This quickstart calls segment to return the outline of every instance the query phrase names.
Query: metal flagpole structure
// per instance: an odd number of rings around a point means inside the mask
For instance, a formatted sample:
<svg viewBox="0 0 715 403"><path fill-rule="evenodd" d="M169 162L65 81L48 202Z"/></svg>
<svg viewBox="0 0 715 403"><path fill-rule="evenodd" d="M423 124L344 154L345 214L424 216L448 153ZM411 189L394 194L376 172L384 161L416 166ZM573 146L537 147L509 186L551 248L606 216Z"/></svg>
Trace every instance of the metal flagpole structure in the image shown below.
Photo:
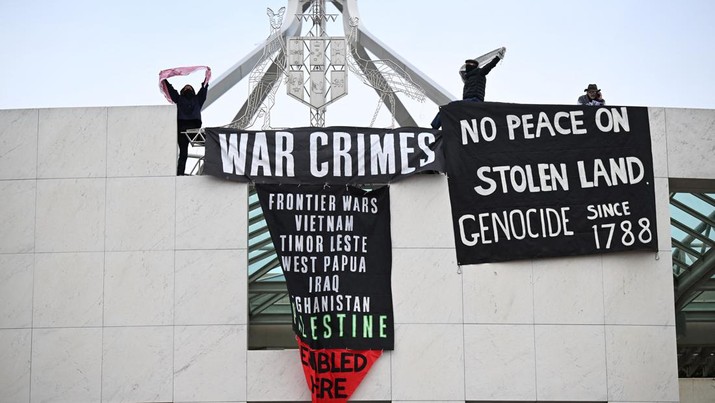
<svg viewBox="0 0 715 403"><path fill-rule="evenodd" d="M208 108L242 80L248 79L248 96L227 127L243 129L262 124L264 130L270 129L270 114L281 84L285 83L286 98L304 105L309 109L310 126L324 128L326 110L329 105L348 96L349 80L356 79L373 89L379 98L372 125L381 106L386 106L395 122L403 127L418 126L398 94L420 101L429 99L438 105L446 104L456 99L406 60L390 49L367 30L360 18L356 0L288 0L286 6L277 11L267 9L271 30L269 36L259 45L211 83L203 108ZM249 320L251 325L264 325L264 329L253 328L252 332L270 332L273 325L290 326L291 316L284 277L255 193L249 190L248 278ZM335 14L330 14L325 6L331 4ZM341 31L334 37L329 30Z"/></svg>
<svg viewBox="0 0 715 403"><path fill-rule="evenodd" d="M310 125L317 127L324 127L327 106L348 95L348 72L352 73L377 93L379 101L372 121L373 125L381 104L385 106L399 126L419 126L396 94L401 93L420 102L426 98L441 106L456 99L414 66L384 44L367 30L360 19L356 0L329 0L342 16L343 36L329 36L326 27L327 22L336 20L339 15L326 13L326 0L288 0L287 5L275 13L268 8L268 13L271 23L271 33L267 39L215 80L209 89L204 109L219 99L243 79L249 77L249 96L227 127L246 128L254 124L259 116L263 117L263 129L270 129L270 112L279 86L284 80L288 96L306 105L310 111ZM303 23L312 23L308 32L302 35Z"/></svg>

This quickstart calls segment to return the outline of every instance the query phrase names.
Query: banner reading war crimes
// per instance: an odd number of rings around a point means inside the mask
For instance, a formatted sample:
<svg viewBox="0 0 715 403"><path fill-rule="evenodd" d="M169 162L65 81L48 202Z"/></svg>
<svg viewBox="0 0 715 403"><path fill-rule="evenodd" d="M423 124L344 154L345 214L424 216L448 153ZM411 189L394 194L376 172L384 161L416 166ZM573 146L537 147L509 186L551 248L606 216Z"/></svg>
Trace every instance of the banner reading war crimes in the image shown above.
<svg viewBox="0 0 715 403"><path fill-rule="evenodd" d="M314 349L335 348L393 350L394 336L391 285L391 251L389 186L368 192L351 186L295 185L255 185L270 234L282 267L288 289L295 333L305 344Z"/></svg>
<svg viewBox="0 0 715 403"><path fill-rule="evenodd" d="M458 264L468 264L530 258L591 254L640 249L657 251L653 166L647 108L614 106L597 107L456 102L442 108L446 164Z"/></svg>
<svg viewBox="0 0 715 403"><path fill-rule="evenodd" d="M413 127L390 129L343 127L320 128L310 127L281 130L253 131L221 128L206 128L204 173L218 177L243 182L295 184L305 184L328 183L332 184L387 183L419 172L432 171L444 172L441 139L436 130Z"/></svg>

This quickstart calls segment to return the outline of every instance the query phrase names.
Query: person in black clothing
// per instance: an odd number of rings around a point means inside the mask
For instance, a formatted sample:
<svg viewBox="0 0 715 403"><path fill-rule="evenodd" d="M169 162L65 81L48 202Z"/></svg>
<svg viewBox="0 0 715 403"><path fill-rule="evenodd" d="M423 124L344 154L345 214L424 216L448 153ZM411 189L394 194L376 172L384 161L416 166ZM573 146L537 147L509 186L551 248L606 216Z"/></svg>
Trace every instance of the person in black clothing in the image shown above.
<svg viewBox="0 0 715 403"><path fill-rule="evenodd" d="M486 76L496 65L501 59L501 55L497 55L488 63L480 69L478 61L471 59L466 60L465 63L466 67L464 75L463 100L479 102L484 102L486 83Z"/></svg>
<svg viewBox="0 0 715 403"><path fill-rule="evenodd" d="M188 151L189 139L184 132L188 129L192 129L201 128L202 124L201 115L201 109L206 99L208 84L207 82L203 82L198 93L195 93L194 88L188 84L183 87L180 93L175 90L168 80L164 80L170 96L172 100L177 106L177 139L179 147L179 155L177 167L177 175L185 175L185 168L188 155Z"/></svg>
<svg viewBox="0 0 715 403"><path fill-rule="evenodd" d="M479 61L472 59L465 60L465 71L460 73L464 82L462 101L484 102L486 84L486 76L498 63L503 57L505 49L504 48L488 63L483 67L479 68ZM439 111L430 125L435 129L441 128L441 119Z"/></svg>

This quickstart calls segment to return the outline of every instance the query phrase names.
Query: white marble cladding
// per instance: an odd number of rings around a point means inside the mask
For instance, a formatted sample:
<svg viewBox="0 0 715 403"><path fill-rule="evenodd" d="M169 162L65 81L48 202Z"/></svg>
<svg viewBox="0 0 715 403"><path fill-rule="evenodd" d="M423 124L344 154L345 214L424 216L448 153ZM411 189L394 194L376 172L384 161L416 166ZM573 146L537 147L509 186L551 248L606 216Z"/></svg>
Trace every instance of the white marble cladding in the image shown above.
<svg viewBox="0 0 715 403"><path fill-rule="evenodd" d="M651 144L653 159L654 178L668 178L668 154L665 121L665 108L648 108L649 123L651 138Z"/></svg>
<svg viewBox="0 0 715 403"><path fill-rule="evenodd" d="M0 329L0 368L0 401L5 402L30 402L30 386L31 380L30 376L31 360L32 329Z"/></svg>
<svg viewBox="0 0 715 403"><path fill-rule="evenodd" d="M715 179L715 165L712 161L712 157L715 152L715 110L697 109L684 109L666 108L664 114L667 146L668 176L672 178L705 179Z"/></svg>
<svg viewBox="0 0 715 403"><path fill-rule="evenodd" d="M22 109L24 110L0 110L0 179L35 179L37 175L38 136L39 110Z"/></svg>
<svg viewBox="0 0 715 403"><path fill-rule="evenodd" d="M684 403L711 403L713 400L713 391L715 391L715 378L688 378L686 379L681 379L679 383L680 385L680 401Z"/></svg>
<svg viewBox="0 0 715 403"><path fill-rule="evenodd" d="M37 152L38 164L37 178L105 177L107 162L107 108L70 108L66 109L40 109Z"/></svg>
<svg viewBox="0 0 715 403"><path fill-rule="evenodd" d="M0 224L0 253L31 253L35 251L35 234L37 182L28 180L0 180Z"/></svg>
<svg viewBox="0 0 715 403"><path fill-rule="evenodd" d="M190 402L309 401L310 397L296 350L247 351L247 186L208 177L175 177L175 111L173 106L153 107L0 110L0 278L0 402L82 402L163 401ZM668 217L668 177L715 178L715 165L706 163L713 152L712 130L715 111L649 108L653 146L660 253L631 253L524 261L456 267L446 177L420 174L391 186L393 261L392 283L396 329L395 351L383 353L354 396L355 401L370 400L457 402L468 400L671 402L678 401Z"/></svg>
<svg viewBox="0 0 715 403"><path fill-rule="evenodd" d="M0 261L0 402L7 402L246 401L247 286L246 267L247 186L204 177L175 177L176 142L174 106L164 107L80 108L0 111Z"/></svg>
<svg viewBox="0 0 715 403"><path fill-rule="evenodd" d="M107 120L107 177L144 176L175 176L176 170L177 147L176 142L176 116L175 105L159 107L121 107L109 109Z"/></svg>

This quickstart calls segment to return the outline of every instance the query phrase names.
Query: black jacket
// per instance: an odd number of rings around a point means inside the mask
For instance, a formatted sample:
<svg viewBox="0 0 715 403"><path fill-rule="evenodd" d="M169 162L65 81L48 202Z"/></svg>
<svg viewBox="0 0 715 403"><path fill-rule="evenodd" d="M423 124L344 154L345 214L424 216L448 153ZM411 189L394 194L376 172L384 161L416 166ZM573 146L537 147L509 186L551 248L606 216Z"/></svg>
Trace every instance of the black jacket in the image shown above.
<svg viewBox="0 0 715 403"><path fill-rule="evenodd" d="M473 98L477 98L481 101L484 101L486 84L486 76L496 65L500 61L500 57L496 57L483 67L476 67L466 71L463 92L463 99Z"/></svg>
<svg viewBox="0 0 715 403"><path fill-rule="evenodd" d="M202 84L201 88L197 94L192 96L181 96L167 80L164 80L170 96L172 100L177 106L177 120L196 120L201 121L201 109L206 99L208 84Z"/></svg>

